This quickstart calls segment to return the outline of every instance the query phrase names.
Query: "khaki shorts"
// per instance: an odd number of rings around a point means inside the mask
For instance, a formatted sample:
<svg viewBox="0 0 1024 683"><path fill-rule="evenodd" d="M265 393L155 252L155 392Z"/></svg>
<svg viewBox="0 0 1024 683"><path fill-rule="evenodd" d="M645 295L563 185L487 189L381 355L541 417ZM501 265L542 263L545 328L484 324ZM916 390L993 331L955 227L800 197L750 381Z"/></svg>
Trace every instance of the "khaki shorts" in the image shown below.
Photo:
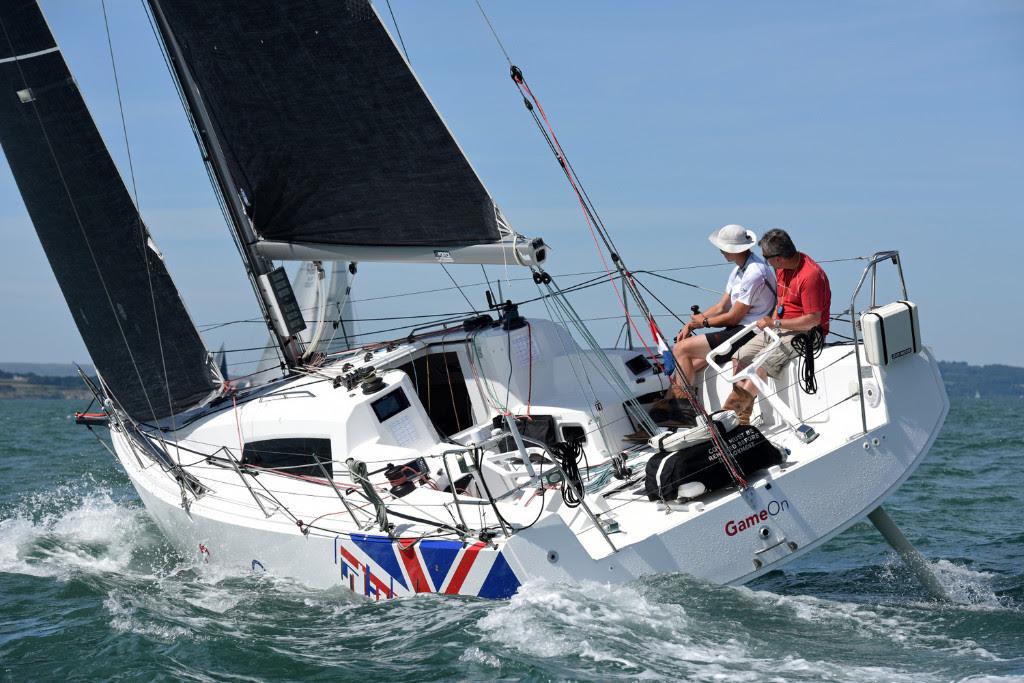
<svg viewBox="0 0 1024 683"><path fill-rule="evenodd" d="M778 333L781 340L781 345L770 353L761 365L767 374L772 377L776 377L787 364L798 356L797 352L792 348L791 341L797 332L784 330ZM751 364L755 357L771 344L773 340L767 333L761 332L741 347L734 357L745 365Z"/></svg>

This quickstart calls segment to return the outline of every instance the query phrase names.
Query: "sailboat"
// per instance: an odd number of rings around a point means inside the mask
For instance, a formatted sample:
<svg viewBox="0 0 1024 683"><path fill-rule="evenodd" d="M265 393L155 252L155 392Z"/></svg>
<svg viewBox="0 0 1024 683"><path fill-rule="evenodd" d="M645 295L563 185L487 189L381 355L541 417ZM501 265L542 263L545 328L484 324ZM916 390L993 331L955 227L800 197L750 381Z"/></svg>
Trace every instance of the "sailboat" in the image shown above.
<svg viewBox="0 0 1024 683"><path fill-rule="evenodd" d="M868 515L905 556L914 556L880 506L921 463L943 424L949 404L932 354L922 343L912 303L875 301L876 270L894 266L903 284L900 253L882 251L870 259L846 311L854 338L825 345L815 366L817 393L803 392L795 363L782 378L765 381L752 426L721 407L735 380L754 377L758 362L740 374L713 364L690 394L691 425L665 428L648 409L671 385L655 353L601 348L549 270L546 241L518 233L493 201L368 0L283 0L244 7L193 0L146 0L147 7L284 371L244 386L226 380L191 318L112 160L36 1L12 0L0 6L0 141L44 250L98 372L97 394L114 453L159 529L185 554L241 572L268 572L320 587L340 586L375 600L426 593L507 599L529 580L624 582L660 572L683 572L722 584L742 584L799 558ZM523 317L514 301L492 297L489 312L416 330L381 344L322 346L328 295L297 297L281 262L298 261L320 278L324 263L498 264L527 271L543 292L553 320ZM654 344L663 339L616 248L613 260L618 280L635 297ZM305 332L308 301L314 302L314 330ZM857 302L866 282L872 283L870 303Z"/></svg>

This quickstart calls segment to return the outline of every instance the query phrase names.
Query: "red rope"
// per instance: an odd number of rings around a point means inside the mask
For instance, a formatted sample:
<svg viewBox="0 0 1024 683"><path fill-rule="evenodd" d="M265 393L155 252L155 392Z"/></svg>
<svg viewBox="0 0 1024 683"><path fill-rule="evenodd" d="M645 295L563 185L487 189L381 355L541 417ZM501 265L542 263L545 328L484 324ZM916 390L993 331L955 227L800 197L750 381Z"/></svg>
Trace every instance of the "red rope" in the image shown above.
<svg viewBox="0 0 1024 683"><path fill-rule="evenodd" d="M236 429L239 445L239 453L241 458L244 451L243 441L240 424L239 412L237 406L236 396L233 392L232 395L233 411L235 415Z"/></svg>
<svg viewBox="0 0 1024 683"><path fill-rule="evenodd" d="M649 355L654 356L637 326L633 320L625 303L615 283L615 279L609 267L599 241L582 193L569 169L564 152L543 107L524 80L518 75L514 75L514 81L520 89L526 93L536 106L553 141L557 158L580 204L589 230L596 247L603 267L611 283L617 299L624 312L626 319ZM627 277L632 277L627 269Z"/></svg>
<svg viewBox="0 0 1024 683"><path fill-rule="evenodd" d="M598 251L603 266L628 323L632 328L649 356L655 357L633 320L619 291L600 245L584 196L571 172L563 150L543 107L524 80L520 71L513 66L512 76L521 94L525 93L536 107L548 131L556 157L576 195L584 214L587 225ZM707 422L713 443L718 447L722 460L738 485L744 490L747 486L747 482L740 474L726 442L718 433L712 420L695 395L690 395L690 402ZM653 314L646 313L655 344L660 338L668 347L668 343L659 332ZM623 266L624 276L635 289L636 285L631 272Z"/></svg>

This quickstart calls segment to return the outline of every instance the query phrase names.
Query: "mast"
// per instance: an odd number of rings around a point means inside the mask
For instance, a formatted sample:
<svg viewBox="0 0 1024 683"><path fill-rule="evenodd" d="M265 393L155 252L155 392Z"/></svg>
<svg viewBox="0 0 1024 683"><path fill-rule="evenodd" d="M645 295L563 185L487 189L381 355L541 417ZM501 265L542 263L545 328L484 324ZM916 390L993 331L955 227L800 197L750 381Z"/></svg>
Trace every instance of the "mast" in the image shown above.
<svg viewBox="0 0 1024 683"><path fill-rule="evenodd" d="M223 148L194 78L163 12L159 0L147 0L152 12L181 91L192 118L194 130L206 163L211 171L216 187L225 204L238 247L265 320L283 354L289 368L300 363L302 355L296 334L305 328L305 322L297 304L287 276L283 268L274 268L273 262L256 249L258 238L244 205L252 200L236 190Z"/></svg>

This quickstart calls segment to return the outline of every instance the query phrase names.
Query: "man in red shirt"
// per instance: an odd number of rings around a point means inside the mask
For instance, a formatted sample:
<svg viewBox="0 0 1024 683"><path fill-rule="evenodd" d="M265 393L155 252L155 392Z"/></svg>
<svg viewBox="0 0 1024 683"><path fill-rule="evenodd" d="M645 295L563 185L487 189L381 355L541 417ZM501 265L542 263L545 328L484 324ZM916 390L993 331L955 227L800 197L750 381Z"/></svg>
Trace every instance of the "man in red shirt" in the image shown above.
<svg viewBox="0 0 1024 683"><path fill-rule="evenodd" d="M823 337L828 334L831 293L828 278L820 266L807 255L798 251L789 235L781 229L767 231L759 242L765 262L776 269L778 303L772 315L757 321L758 329L772 328L782 341L781 345L769 354L757 371L762 378L775 377L797 354L791 343L794 336L820 327ZM733 391L723 404L723 408L736 411L742 425L748 423L758 391L750 380L744 380L735 384ZM739 349L736 355L741 367L747 365L774 340L766 334L759 334Z"/></svg>

